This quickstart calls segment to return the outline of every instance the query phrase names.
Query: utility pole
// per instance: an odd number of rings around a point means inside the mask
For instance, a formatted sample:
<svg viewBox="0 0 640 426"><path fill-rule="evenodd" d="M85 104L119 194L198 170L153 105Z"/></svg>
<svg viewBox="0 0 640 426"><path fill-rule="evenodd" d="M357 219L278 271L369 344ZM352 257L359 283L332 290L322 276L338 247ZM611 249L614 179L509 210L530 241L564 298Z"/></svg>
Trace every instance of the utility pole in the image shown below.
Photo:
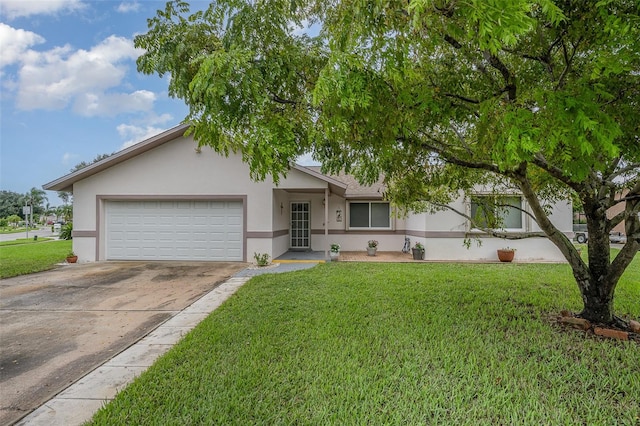
<svg viewBox="0 0 640 426"><path fill-rule="evenodd" d="M29 236L29 213L30 215L32 209L30 208L32 207L27 204L27 199L25 199L25 205L23 208L23 213L25 218L26 230L26 237L28 240Z"/></svg>

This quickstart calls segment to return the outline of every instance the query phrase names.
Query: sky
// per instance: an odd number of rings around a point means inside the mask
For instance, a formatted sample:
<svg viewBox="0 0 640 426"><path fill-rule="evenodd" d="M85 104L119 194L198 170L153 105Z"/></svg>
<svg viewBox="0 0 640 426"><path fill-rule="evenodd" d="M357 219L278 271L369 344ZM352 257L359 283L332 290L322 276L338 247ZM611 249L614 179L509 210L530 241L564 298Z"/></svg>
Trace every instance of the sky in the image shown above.
<svg viewBox="0 0 640 426"><path fill-rule="evenodd" d="M12 1L0 0L0 189L24 193L67 174L80 161L91 162L98 154L113 153L181 123L188 111L182 100L170 98L167 93L168 79L152 75L148 76L137 72L135 60L143 52L134 48L133 37L147 31L147 20L165 6L165 1L143 0L24 0ZM62 205L56 193L47 191L50 206ZM209 2L192 0L192 8L205 8Z"/></svg>

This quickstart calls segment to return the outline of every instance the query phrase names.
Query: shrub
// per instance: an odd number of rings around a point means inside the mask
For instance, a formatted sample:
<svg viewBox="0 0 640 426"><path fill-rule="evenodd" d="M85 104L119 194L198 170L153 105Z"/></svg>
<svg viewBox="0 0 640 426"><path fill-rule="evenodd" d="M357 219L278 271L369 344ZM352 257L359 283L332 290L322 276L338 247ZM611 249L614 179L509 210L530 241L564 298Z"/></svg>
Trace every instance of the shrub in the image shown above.
<svg viewBox="0 0 640 426"><path fill-rule="evenodd" d="M270 257L267 253L254 253L254 259L256 260L256 264L259 266L265 266L269 265L269 261Z"/></svg>
<svg viewBox="0 0 640 426"><path fill-rule="evenodd" d="M70 222L63 226L62 227L60 233L59 238L65 240L71 240L72 238L73 225L72 222Z"/></svg>

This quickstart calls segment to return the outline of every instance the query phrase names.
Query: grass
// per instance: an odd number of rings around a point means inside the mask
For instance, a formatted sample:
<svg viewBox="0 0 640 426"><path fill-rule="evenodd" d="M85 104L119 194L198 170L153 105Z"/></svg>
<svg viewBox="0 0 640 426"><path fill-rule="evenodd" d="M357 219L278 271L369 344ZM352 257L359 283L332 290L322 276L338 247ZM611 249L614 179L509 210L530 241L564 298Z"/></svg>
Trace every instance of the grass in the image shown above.
<svg viewBox="0 0 640 426"><path fill-rule="evenodd" d="M97 414L92 424L445 424L468 425L517 424L639 424L640 346L637 342L612 341L559 326L553 319L561 309L580 310L580 298L567 265L527 265L331 263L305 271L255 277ZM616 308L618 315L640 316L640 259L636 258L617 287Z"/></svg>
<svg viewBox="0 0 640 426"><path fill-rule="evenodd" d="M20 245L23 244L36 244L41 242L53 240L50 238L42 237L35 240L32 238L25 239L27 238L0 242L0 246Z"/></svg>
<svg viewBox="0 0 640 426"><path fill-rule="evenodd" d="M6 278L43 271L52 268L55 264L63 261L71 250L72 244L72 240L45 241L39 239L38 241L29 240L25 243L19 244L4 244L0 245L0 278Z"/></svg>

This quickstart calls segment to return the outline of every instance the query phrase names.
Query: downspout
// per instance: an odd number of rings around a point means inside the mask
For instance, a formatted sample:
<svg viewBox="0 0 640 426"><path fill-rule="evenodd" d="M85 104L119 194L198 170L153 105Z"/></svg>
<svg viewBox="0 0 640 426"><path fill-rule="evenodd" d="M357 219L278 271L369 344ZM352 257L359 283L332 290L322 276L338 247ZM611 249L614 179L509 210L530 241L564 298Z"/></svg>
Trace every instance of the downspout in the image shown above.
<svg viewBox="0 0 640 426"><path fill-rule="evenodd" d="M324 200L325 198L324 209L324 225L325 245L324 243L325 249L325 260L329 260L329 251L328 228L329 206L329 188L328 185L325 189Z"/></svg>

